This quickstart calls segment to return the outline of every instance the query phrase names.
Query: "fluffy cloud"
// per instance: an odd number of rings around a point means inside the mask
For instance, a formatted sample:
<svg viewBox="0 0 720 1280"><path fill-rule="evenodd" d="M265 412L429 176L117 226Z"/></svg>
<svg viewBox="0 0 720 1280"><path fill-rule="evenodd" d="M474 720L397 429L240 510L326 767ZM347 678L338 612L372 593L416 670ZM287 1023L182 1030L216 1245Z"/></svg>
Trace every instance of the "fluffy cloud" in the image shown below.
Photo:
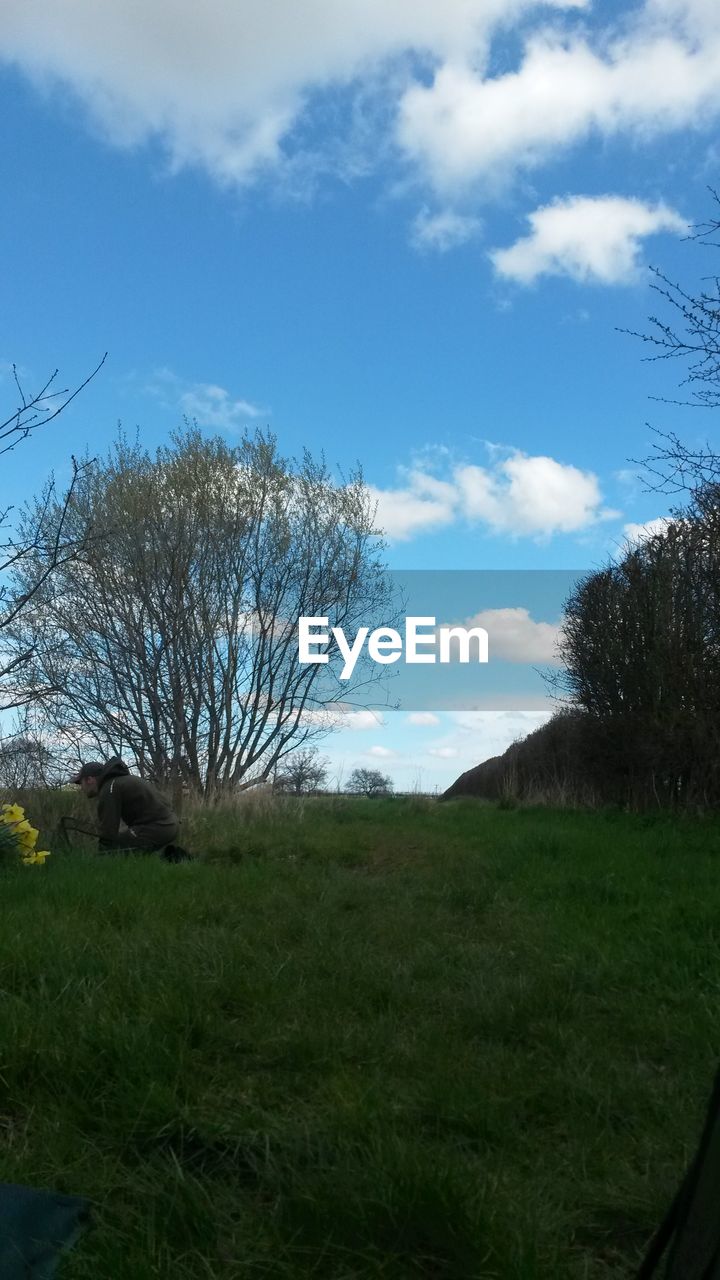
<svg viewBox="0 0 720 1280"><path fill-rule="evenodd" d="M462 772L494 756L501 754L515 741L526 736L548 720L554 708L549 700L545 700L544 708L535 710L499 711L490 710L449 712L446 718L450 722L451 728L426 749L427 755L439 760L458 760L452 776L448 776L443 785L447 785Z"/></svg>
<svg viewBox="0 0 720 1280"><path fill-rule="evenodd" d="M367 709L361 709L356 711L344 711L338 721L338 727L349 728L354 731L365 731L371 729L377 729L385 723L383 715L378 712Z"/></svg>
<svg viewBox="0 0 720 1280"><path fill-rule="evenodd" d="M413 712L408 715L407 719L407 723L416 726L437 726L440 722L439 717L431 712Z"/></svg>
<svg viewBox="0 0 720 1280"><path fill-rule="evenodd" d="M604 508L598 479L594 474L542 455L528 455L516 449L503 458L497 448L490 467L467 464L454 466L450 479L439 479L418 467L407 470L404 488L383 490L372 487L371 492L378 504L376 522L391 539L400 541L447 526L462 518L472 524L484 526L492 532L515 536L546 538L554 534L576 532L619 513Z"/></svg>
<svg viewBox="0 0 720 1280"><path fill-rule="evenodd" d="M535 621L525 607L484 609L461 623L467 628L482 627L488 632L489 660L502 660L514 663L535 663L552 664L558 662L556 648L559 635L559 624Z"/></svg>
<svg viewBox="0 0 720 1280"><path fill-rule="evenodd" d="M647 15L650 20L674 27L682 34L690 39L720 33L720 9L715 0L647 0Z"/></svg>
<svg viewBox="0 0 720 1280"><path fill-rule="evenodd" d="M713 128L720 116L720 6L716 0L650 0L609 16L600 12L578 32L577 11L590 10L589 0L342 0L272 0L208 0L201 10L193 0L131 0L71 0L4 0L0 28L0 62L17 68L43 90L70 92L91 128L113 146L158 144L172 173L186 166L201 168L224 186L241 186L270 173L304 189L318 172L363 174L381 158L399 163L433 192L438 207L423 207L413 223L410 240L419 249L443 252L477 234L480 224L457 199L462 192L486 200L499 184L588 139L632 138L643 141L689 128ZM557 268L588 279L615 280L626 275L641 237L662 226L616 226L589 257L567 229L558 251L547 217L528 239L497 254L498 268L525 280ZM510 31L518 35L518 55L510 69L494 72L494 40ZM349 110L327 109L327 94L341 91ZM211 396L203 401L209 413L224 414Z"/></svg>
<svg viewBox="0 0 720 1280"><path fill-rule="evenodd" d="M529 215L531 233L508 248L492 251L491 256L497 274L528 285L542 275L565 275L582 282L593 281L609 284L622 284L632 281L637 275L641 238L662 231L687 233L689 224L677 213L663 204L651 206L636 200L612 196L592 198L575 196L538 209Z"/></svg>
<svg viewBox="0 0 720 1280"><path fill-rule="evenodd" d="M234 400L226 389L213 384L196 384L180 395L179 404L185 414L203 425L224 428L234 427L250 419L256 419L264 414L263 410L243 399Z"/></svg>
<svg viewBox="0 0 720 1280"><path fill-rule="evenodd" d="M188 383L166 368L156 370L152 384L145 389L155 396L167 407L176 409L201 425L221 429L232 429L265 415L269 412L244 399L234 398L227 389L212 383Z"/></svg>
<svg viewBox="0 0 720 1280"><path fill-rule="evenodd" d="M391 713L385 732L393 747L392 759L358 749L356 742L339 735L330 737L322 750L331 757L341 785L355 766L379 767L392 773L397 791L445 789L459 774L491 756L501 753L513 741L531 732L548 719L556 706L547 696L535 710L522 709L473 711L461 710L444 714L440 721L442 728L429 742L424 734L421 739L397 727L396 720L404 726L408 718L398 713Z"/></svg>
<svg viewBox="0 0 720 1280"><path fill-rule="evenodd" d="M601 508L602 498L597 476L544 455L529 456L517 450L509 457L497 463L493 470L471 465L457 469L456 479L462 498L463 511L468 518L485 522L496 532L544 537L557 533L576 532L616 513Z"/></svg>
<svg viewBox="0 0 720 1280"><path fill-rule="evenodd" d="M497 730L507 744L534 731L552 715L554 708L551 700L547 697L543 710L523 710L501 711L490 710L476 711L458 711L449 713L448 718L460 733L471 736L490 727Z"/></svg>
<svg viewBox="0 0 720 1280"><path fill-rule="evenodd" d="M393 540L407 540L421 533L432 531L452 523L456 517L457 493L453 484L440 481L416 468L409 473L406 486L401 489L384 490L373 486L368 486L371 498L377 503L376 523Z"/></svg>
<svg viewBox="0 0 720 1280"><path fill-rule="evenodd" d="M429 85L415 83L405 91L398 116L398 139L406 154L427 173L437 191L447 194L481 180L501 179L516 171L534 169L556 152L596 134L607 136L629 133L646 138L706 121L720 113L720 36L703 5L650 4L633 34L609 43L598 53L584 40L568 40L555 33L533 35L528 41L520 67L500 76L486 77L467 61L445 61Z"/></svg>
<svg viewBox="0 0 720 1280"><path fill-rule="evenodd" d="M302 720L304 724L313 726L322 727L328 730L350 730L356 732L361 732L369 730L377 730L385 725L385 718L382 713L369 709L350 710L345 704L338 703L329 705L324 708L306 708L302 714Z"/></svg>
<svg viewBox="0 0 720 1280"><path fill-rule="evenodd" d="M242 183L267 166L283 161L282 147L308 107L313 91L383 80L380 96L387 95L387 71L410 54L434 61L459 58L485 47L494 29L541 7L539 0L412 0L306 0L302 5L293 0L207 0L200 10L194 0L156 0L146 5L120 0L76 0L59 6L55 0L4 0L0 38L0 57L42 83L70 87L107 139L120 146L136 145L154 137L163 144L173 167L199 163L224 183ZM585 0L552 0L556 8L581 8Z"/></svg>
<svg viewBox="0 0 720 1280"><path fill-rule="evenodd" d="M635 544L643 542L657 534L662 533L672 521L667 517L659 517L643 523L628 523L624 525L623 532L628 541Z"/></svg>
<svg viewBox="0 0 720 1280"><path fill-rule="evenodd" d="M465 242L478 234L482 226L480 220L475 217L460 214L451 210L446 210L433 214L425 206L415 218L411 232L411 242L415 248L422 250L432 250L443 253Z"/></svg>

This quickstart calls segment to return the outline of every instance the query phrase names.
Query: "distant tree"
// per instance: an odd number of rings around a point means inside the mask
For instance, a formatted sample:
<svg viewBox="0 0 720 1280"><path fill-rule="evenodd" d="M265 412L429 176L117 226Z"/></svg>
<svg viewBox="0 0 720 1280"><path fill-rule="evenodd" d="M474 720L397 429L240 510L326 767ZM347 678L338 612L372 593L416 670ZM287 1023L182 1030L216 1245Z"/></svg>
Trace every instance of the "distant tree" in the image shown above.
<svg viewBox="0 0 720 1280"><path fill-rule="evenodd" d="M296 795L307 794L321 789L326 781L329 767L329 762L320 758L317 748L306 748L292 753L287 756L283 767L275 779L274 790L278 792Z"/></svg>
<svg viewBox="0 0 720 1280"><path fill-rule="evenodd" d="M393 784L391 778L376 770L356 767L350 775L347 785L347 791L371 797L390 794L393 790Z"/></svg>
<svg viewBox="0 0 720 1280"><path fill-rule="evenodd" d="M0 742L0 787L12 790L47 786L52 764L52 756L48 747L36 738L17 735L12 735Z"/></svg>

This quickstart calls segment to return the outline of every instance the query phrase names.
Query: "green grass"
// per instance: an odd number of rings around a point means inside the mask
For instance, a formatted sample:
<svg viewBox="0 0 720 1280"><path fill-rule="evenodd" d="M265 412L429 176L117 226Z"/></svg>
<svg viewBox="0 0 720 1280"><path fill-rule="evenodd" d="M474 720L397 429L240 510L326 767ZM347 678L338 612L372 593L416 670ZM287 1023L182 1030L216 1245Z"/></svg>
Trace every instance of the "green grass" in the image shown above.
<svg viewBox="0 0 720 1280"><path fill-rule="evenodd" d="M202 862L171 867L148 858L104 859L56 850L45 868L3 867L0 948L0 1154L3 1179L91 1197L95 1224L62 1265L62 1280L365 1278L447 1280L600 1280L632 1276L696 1145L720 1050L720 824L663 818L495 808L461 801L440 805L410 800L337 800L192 813L190 846L208 852Z"/></svg>

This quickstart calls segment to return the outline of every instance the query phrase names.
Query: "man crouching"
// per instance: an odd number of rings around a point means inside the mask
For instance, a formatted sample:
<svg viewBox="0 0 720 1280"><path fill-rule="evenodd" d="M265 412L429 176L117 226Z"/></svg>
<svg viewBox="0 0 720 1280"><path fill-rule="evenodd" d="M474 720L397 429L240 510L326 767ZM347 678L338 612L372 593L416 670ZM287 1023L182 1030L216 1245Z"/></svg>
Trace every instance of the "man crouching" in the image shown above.
<svg viewBox="0 0 720 1280"><path fill-rule="evenodd" d="M162 857L169 861L181 861L191 857L185 850L174 844L179 830L179 822L174 812L153 786L138 777L131 775L128 768L119 757L113 757L105 764L94 762L84 763L71 781L80 787L88 799L97 798L98 830L98 847L101 852L123 851L162 852Z"/></svg>

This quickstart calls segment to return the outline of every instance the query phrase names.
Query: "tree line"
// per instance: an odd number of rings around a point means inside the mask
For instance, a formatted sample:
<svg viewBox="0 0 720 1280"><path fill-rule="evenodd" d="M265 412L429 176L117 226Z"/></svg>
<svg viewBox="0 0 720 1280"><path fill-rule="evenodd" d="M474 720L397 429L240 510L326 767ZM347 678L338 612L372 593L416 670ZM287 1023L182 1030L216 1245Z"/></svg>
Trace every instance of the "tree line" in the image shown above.
<svg viewBox="0 0 720 1280"><path fill-rule="evenodd" d="M720 802L720 455L712 444L687 445L674 433L656 432L654 452L640 463L649 491L683 498L660 529L577 583L566 603L559 649L562 667L550 681L561 705L549 722L499 756L464 774L445 795L473 794L495 799L525 797L644 806L716 807ZM640 335L656 359L685 359L687 398L676 403L704 410L720 408L720 283L717 276L706 278L702 291L694 295L657 270L654 288L670 308L670 322L650 316L650 332ZM698 227L691 238L716 248L720 219Z"/></svg>

